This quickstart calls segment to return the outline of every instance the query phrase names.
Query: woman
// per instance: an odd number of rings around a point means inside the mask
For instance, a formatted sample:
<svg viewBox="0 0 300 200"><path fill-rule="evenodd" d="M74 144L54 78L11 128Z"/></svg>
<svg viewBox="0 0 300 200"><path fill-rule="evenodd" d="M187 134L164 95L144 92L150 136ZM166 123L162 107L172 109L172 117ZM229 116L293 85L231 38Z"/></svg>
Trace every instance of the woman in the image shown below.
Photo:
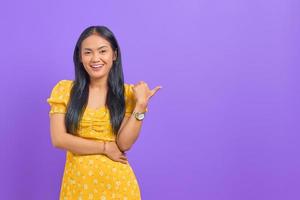
<svg viewBox="0 0 300 200"><path fill-rule="evenodd" d="M138 138L149 100L162 86L156 87L151 91L145 82L141 81L135 85L124 83L120 49L116 39L113 34L106 26L92 26L84 30L78 40L74 52L73 59L75 67L75 80L62 80L57 83L52 90L51 95L47 100L51 107L49 114L50 118L51 143L56 147L67 150L65 168L61 188L60 199L126 199L130 200L141 199L139 186L133 170L127 160L126 153L132 146Z"/></svg>

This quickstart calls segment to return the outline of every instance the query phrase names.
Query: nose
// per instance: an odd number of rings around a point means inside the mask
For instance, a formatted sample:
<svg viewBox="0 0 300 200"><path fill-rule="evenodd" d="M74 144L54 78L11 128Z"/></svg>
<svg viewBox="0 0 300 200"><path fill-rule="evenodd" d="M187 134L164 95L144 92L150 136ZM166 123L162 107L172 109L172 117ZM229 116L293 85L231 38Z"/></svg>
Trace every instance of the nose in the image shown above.
<svg viewBox="0 0 300 200"><path fill-rule="evenodd" d="M92 60L90 61L95 62L99 62L101 59L100 55L97 53L95 53L94 55L93 53Z"/></svg>

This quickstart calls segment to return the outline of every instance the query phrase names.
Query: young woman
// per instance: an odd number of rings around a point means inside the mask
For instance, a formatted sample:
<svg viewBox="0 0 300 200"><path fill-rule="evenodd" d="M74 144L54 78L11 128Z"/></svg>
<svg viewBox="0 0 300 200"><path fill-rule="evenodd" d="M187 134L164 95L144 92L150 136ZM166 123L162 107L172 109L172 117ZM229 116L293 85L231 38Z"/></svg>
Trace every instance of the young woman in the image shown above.
<svg viewBox="0 0 300 200"><path fill-rule="evenodd" d="M52 144L56 147L67 151L66 160L59 199L99 199L103 200L114 199L125 199L132 200L141 199L140 189L134 173L127 160L126 153L132 146L138 138L149 100L162 86L158 86L151 90L145 82L141 81L135 85L124 83L120 49L114 34L105 26L92 26L84 30L80 36L75 47L73 58L75 69L75 80L61 80L53 88L50 96L47 100L51 108L49 113L51 138Z"/></svg>

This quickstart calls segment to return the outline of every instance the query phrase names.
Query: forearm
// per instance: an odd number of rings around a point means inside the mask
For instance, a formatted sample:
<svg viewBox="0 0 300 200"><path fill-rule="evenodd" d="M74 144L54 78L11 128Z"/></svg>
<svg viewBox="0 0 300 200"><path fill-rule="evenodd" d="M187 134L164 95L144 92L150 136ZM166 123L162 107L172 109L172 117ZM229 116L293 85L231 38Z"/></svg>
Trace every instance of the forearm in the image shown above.
<svg viewBox="0 0 300 200"><path fill-rule="evenodd" d="M104 154L104 142L102 141L98 141L90 139L87 139L72 135L67 133L59 134L59 138L55 139L56 140L52 139L52 142L55 147L69 151L73 153L81 155L98 154Z"/></svg>
<svg viewBox="0 0 300 200"><path fill-rule="evenodd" d="M141 130L142 125L142 121L137 120L133 115L131 115L122 129L119 131L117 139L117 143L121 151L128 151L135 142L137 139ZM134 111L141 112L145 112L147 105L143 103L137 103L135 107Z"/></svg>

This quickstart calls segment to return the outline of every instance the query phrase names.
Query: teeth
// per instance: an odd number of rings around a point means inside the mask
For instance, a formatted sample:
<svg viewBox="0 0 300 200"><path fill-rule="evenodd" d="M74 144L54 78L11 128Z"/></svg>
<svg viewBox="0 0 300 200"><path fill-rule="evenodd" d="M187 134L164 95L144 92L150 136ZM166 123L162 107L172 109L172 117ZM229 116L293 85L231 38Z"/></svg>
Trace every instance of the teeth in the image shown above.
<svg viewBox="0 0 300 200"><path fill-rule="evenodd" d="M95 68L99 68L103 66L104 65L92 65L91 67Z"/></svg>

